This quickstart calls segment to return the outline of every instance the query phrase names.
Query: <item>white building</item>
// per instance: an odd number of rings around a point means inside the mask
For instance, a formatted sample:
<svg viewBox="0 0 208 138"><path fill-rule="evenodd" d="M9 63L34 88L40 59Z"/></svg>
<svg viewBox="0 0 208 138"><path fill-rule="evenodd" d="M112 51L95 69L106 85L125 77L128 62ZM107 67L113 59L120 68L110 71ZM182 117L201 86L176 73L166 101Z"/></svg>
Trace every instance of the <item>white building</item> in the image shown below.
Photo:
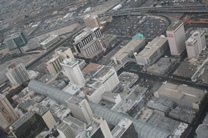
<svg viewBox="0 0 208 138"><path fill-rule="evenodd" d="M173 22L168 28L166 32L168 40L170 51L172 56L173 55L178 56L184 51L185 47L186 36L185 33L184 26L182 21L175 21L177 22Z"/></svg>
<svg viewBox="0 0 208 138"><path fill-rule="evenodd" d="M14 85L19 84L23 84L25 82L29 80L29 76L28 71L27 71L22 63L21 63L17 65L15 64L11 64L13 65L8 66L6 75L9 80L11 83L12 84Z"/></svg>
<svg viewBox="0 0 208 138"><path fill-rule="evenodd" d="M189 58L194 57L198 57L198 56L206 47L205 32L203 31L195 31L189 38L186 42L186 47L187 53Z"/></svg>
<svg viewBox="0 0 208 138"><path fill-rule="evenodd" d="M87 74L86 77L86 87L83 88L83 91L86 97L91 101L95 103L99 103L102 98L102 94L105 92L110 92L119 84L119 80L116 72L114 68L113 67L109 67L97 64L92 63L90 64L82 70L83 72Z"/></svg>
<svg viewBox="0 0 208 138"><path fill-rule="evenodd" d="M46 50L47 49L60 40L59 36L55 35L53 35L47 38L47 39L40 43L40 44L42 47L42 48Z"/></svg>
<svg viewBox="0 0 208 138"><path fill-rule="evenodd" d="M78 63L80 63L76 60L71 58L66 58L68 59L62 60L64 61L60 63L63 69L63 74L69 78L70 82L75 84L77 85L84 86L85 82L84 76L83 75L81 71Z"/></svg>
<svg viewBox="0 0 208 138"><path fill-rule="evenodd" d="M50 74L54 76L61 71L62 68L60 64L62 61L62 59L58 56L56 57L54 57L47 62L46 61L45 65L48 70Z"/></svg>
<svg viewBox="0 0 208 138"><path fill-rule="evenodd" d="M74 98L71 98L67 100L67 104L71 111L74 117L81 121L86 123L87 124L91 123L93 119L92 118L93 113L92 112L90 107L86 99L83 99L81 102Z"/></svg>
<svg viewBox="0 0 208 138"><path fill-rule="evenodd" d="M137 64L142 65L148 65L152 64L160 58L165 52L168 48L168 45L167 38L163 36L158 37L154 38L151 42L148 43L142 51L137 54L137 53L134 55L137 62Z"/></svg>

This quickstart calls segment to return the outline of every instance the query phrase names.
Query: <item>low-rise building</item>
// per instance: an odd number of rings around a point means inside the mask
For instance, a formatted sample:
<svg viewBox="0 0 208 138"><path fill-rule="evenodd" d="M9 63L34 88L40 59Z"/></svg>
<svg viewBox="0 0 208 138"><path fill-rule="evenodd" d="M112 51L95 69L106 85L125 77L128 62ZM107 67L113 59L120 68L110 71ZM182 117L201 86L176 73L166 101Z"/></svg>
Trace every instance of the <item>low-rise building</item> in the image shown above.
<svg viewBox="0 0 208 138"><path fill-rule="evenodd" d="M145 45L145 38L138 38L131 40L131 41L121 48L116 54L112 56L111 60L115 62L115 64L119 64L117 63L121 64L124 63L125 60L129 57L133 57L133 54L136 52L140 51Z"/></svg>
<svg viewBox="0 0 208 138"><path fill-rule="evenodd" d="M53 36L50 36L44 40L44 41L40 43L41 47L46 50L47 49L49 48L54 44L60 40L59 36L55 35L51 35Z"/></svg>
<svg viewBox="0 0 208 138"><path fill-rule="evenodd" d="M142 65L148 65L152 64L156 61L165 53L168 48L168 42L166 37L162 36L154 38L151 42L148 43L142 51L137 54L137 53L134 55L137 62L137 64Z"/></svg>
<svg viewBox="0 0 208 138"><path fill-rule="evenodd" d="M195 88L185 85L179 85L171 83L163 83L161 87L158 90L154 92L154 96L160 98L168 99L174 101L177 105L191 109L199 110L201 106L202 102L206 95L205 91Z"/></svg>

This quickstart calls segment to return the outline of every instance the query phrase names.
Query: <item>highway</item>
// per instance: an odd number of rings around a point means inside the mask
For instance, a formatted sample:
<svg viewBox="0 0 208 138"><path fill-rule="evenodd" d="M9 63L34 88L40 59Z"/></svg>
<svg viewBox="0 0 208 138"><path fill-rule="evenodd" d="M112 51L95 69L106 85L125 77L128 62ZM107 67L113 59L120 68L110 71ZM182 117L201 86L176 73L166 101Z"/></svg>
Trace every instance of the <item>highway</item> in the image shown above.
<svg viewBox="0 0 208 138"><path fill-rule="evenodd" d="M63 44L74 35L78 32L84 28L83 26L81 27L75 32L76 31L72 32L72 34L68 37L63 39L55 44L54 45L54 46L49 49L49 50L39 57L26 66L26 67L28 70L32 70L43 62L45 62L47 58L51 57L53 53L54 50L59 47Z"/></svg>
<svg viewBox="0 0 208 138"><path fill-rule="evenodd" d="M102 16L117 16L133 14L144 13L208 13L208 6L203 4L204 5L193 5L177 6L173 6L157 7L147 7L131 8L123 9L116 11L110 11L104 14L99 15Z"/></svg>

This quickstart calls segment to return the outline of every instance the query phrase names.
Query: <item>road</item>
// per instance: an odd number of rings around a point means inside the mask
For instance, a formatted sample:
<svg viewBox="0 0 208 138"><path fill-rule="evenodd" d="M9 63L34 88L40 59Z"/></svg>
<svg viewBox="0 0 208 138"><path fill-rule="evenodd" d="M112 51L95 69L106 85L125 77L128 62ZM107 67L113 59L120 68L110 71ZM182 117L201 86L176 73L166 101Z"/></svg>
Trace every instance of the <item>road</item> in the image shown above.
<svg viewBox="0 0 208 138"><path fill-rule="evenodd" d="M203 5L192 5L176 6L172 6L156 7L146 7L132 8L122 9L117 11L113 11L103 14L99 15L102 16L118 16L134 14L143 13L206 13L208 12L208 8L207 5L201 4Z"/></svg>

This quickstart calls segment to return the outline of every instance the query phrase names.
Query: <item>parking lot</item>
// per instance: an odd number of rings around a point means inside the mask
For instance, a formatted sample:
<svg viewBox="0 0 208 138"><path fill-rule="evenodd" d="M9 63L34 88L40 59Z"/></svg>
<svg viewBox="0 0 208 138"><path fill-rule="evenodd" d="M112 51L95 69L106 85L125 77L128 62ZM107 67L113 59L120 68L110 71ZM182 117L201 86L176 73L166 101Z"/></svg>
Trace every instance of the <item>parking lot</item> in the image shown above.
<svg viewBox="0 0 208 138"><path fill-rule="evenodd" d="M163 33L167 26L167 23L163 20L161 18L145 16L141 15L142 16L128 16L118 17L114 18L112 22L108 25L107 24L105 31L104 29L104 33L109 34L111 34L124 37L131 37L139 33L143 34L146 39L153 39L155 36L160 35Z"/></svg>

